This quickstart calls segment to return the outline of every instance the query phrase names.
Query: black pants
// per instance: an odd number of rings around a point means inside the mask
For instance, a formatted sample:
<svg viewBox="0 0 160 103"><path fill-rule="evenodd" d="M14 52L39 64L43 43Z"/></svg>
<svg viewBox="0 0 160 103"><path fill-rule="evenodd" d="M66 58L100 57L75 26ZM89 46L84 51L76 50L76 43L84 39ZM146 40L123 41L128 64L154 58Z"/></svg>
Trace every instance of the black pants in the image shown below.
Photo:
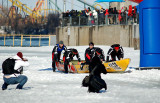
<svg viewBox="0 0 160 103"><path fill-rule="evenodd" d="M119 61L121 57L122 59L123 57L123 55L119 53L111 53L111 55L112 61L116 61L116 55L118 59Z"/></svg>
<svg viewBox="0 0 160 103"><path fill-rule="evenodd" d="M68 73L68 69L69 61L67 60L65 60L64 65L65 73Z"/></svg>
<svg viewBox="0 0 160 103"><path fill-rule="evenodd" d="M59 52L58 54L54 54L54 56L52 62L52 68L54 72L56 68L55 66L55 62L58 62L60 60L60 56L61 54Z"/></svg>

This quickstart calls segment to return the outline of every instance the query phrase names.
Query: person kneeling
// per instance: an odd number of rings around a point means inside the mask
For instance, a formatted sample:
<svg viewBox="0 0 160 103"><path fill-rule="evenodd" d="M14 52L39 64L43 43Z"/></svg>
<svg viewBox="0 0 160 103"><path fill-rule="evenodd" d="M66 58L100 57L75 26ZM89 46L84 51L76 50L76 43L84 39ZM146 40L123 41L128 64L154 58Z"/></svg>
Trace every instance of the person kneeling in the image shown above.
<svg viewBox="0 0 160 103"><path fill-rule="evenodd" d="M101 77L101 73L107 74L107 72L104 65L103 66L102 62L98 56L94 56L90 64L91 68L92 68L88 77L87 75L83 80L82 82L82 86L87 87L88 87L88 92L94 92L99 93L99 92L102 88L106 88L104 89L107 90L107 85L103 79Z"/></svg>
<svg viewBox="0 0 160 103"><path fill-rule="evenodd" d="M29 66L28 60L24 58L23 59L23 54L20 52L18 52L17 55L12 58L9 58L4 61L2 65L2 68L4 76L3 75L4 84L2 86L2 90L6 90L8 86L8 85L13 84L18 84L16 88L17 89L22 89L24 85L27 81L28 80L27 76L23 75L21 75L23 71L23 66Z"/></svg>
<svg viewBox="0 0 160 103"><path fill-rule="evenodd" d="M88 92L94 92L99 93L99 92L103 87L106 91L107 89L107 84L105 82L101 77L101 73L106 74L107 74L107 72L104 65L103 66L102 62L98 56L95 56L92 60L90 64L91 66L92 64L91 68L92 66L92 71L90 71L89 77L89 81Z"/></svg>

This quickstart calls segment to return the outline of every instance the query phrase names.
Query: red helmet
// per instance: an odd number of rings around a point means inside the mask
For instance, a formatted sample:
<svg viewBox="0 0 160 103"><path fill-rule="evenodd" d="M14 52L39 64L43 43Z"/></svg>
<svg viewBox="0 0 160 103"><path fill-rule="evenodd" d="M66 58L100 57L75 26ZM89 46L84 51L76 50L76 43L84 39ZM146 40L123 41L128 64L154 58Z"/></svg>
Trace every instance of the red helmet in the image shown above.
<svg viewBox="0 0 160 103"><path fill-rule="evenodd" d="M115 50L119 50L119 47L114 47Z"/></svg>

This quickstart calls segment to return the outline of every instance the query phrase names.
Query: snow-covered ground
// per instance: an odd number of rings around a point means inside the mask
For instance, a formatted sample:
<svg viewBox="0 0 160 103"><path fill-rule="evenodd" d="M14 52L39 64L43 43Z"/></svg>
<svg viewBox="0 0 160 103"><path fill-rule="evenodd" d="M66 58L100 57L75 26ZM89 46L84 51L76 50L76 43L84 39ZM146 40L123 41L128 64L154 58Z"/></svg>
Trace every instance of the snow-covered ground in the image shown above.
<svg viewBox="0 0 160 103"><path fill-rule="evenodd" d="M87 74L66 74L59 72L52 72L51 65L51 57L52 47L0 47L0 66L6 58L16 55L15 54L20 51L23 52L25 58L29 59L30 66L24 68L24 74L28 77L28 81L25 86L23 90L15 90L16 85L12 85L8 86L8 89L4 91L0 90L0 103L159 103L160 101L160 71L158 70L138 71L134 70L130 73L109 73L106 75L102 74L102 77L106 82L108 86L108 91L102 90L101 89L101 93L87 93L88 88L84 87L81 87L82 80ZM139 50L135 50L132 48L128 48L124 47L125 54L125 58L131 58L131 62L129 67L139 67ZM75 47L79 51L81 58L84 59L84 55L85 49L89 46L77 46ZM104 50L105 56L110 46L97 46ZM0 73L0 86L3 84L3 75L4 74ZM1 65L0 67L0 71L1 73ZM71 46L67 48L72 48Z"/></svg>

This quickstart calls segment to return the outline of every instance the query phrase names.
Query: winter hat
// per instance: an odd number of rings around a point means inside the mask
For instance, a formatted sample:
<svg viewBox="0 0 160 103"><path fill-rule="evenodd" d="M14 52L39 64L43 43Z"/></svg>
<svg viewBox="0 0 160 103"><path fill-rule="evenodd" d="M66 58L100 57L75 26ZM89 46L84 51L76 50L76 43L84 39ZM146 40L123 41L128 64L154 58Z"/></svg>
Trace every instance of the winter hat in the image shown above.
<svg viewBox="0 0 160 103"><path fill-rule="evenodd" d="M90 42L89 45L93 45L94 47L94 43L92 42Z"/></svg>
<svg viewBox="0 0 160 103"><path fill-rule="evenodd" d="M74 49L71 51L75 54L78 54L78 51L75 49Z"/></svg>
<svg viewBox="0 0 160 103"><path fill-rule="evenodd" d="M23 56L22 52L19 52L18 51L17 56L19 56L22 60Z"/></svg>
<svg viewBox="0 0 160 103"><path fill-rule="evenodd" d="M119 47L115 47L115 50L119 50Z"/></svg>
<svg viewBox="0 0 160 103"><path fill-rule="evenodd" d="M63 41L60 41L59 44L63 44Z"/></svg>

